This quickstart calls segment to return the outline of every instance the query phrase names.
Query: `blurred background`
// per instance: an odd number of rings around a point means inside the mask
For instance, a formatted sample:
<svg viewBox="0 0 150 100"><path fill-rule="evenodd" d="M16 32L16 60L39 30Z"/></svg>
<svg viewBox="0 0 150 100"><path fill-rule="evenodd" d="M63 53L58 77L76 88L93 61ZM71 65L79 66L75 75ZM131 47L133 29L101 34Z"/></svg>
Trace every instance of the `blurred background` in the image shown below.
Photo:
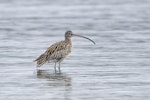
<svg viewBox="0 0 150 100"><path fill-rule="evenodd" d="M0 74L0 100L51 100L92 100L146 100L150 99L150 65L149 61L150 55L150 0L74 0L0 0ZM73 46L72 53L61 63L62 74L54 74L53 63L44 65L43 67L37 70L35 65L37 64L32 61L41 54L52 44L59 41L64 40L64 32L69 29L73 31L73 32L93 39L97 43L94 45L90 42L84 39L76 37L72 38Z"/></svg>

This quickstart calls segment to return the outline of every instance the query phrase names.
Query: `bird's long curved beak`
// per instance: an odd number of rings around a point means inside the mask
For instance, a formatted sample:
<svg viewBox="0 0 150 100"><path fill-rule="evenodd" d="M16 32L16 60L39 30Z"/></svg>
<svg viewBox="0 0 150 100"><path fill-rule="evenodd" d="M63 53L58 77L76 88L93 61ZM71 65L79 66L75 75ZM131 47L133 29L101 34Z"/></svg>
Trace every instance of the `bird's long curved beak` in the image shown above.
<svg viewBox="0 0 150 100"><path fill-rule="evenodd" d="M79 35L75 34L71 34L74 36L81 37L87 39L93 43L94 44L96 44L94 41L84 36Z"/></svg>

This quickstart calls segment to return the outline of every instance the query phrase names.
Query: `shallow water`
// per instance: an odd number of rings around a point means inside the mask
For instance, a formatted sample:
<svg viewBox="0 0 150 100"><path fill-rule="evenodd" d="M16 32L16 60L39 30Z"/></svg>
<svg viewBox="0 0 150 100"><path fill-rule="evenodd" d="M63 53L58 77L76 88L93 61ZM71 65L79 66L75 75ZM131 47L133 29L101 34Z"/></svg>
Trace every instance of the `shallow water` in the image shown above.
<svg viewBox="0 0 150 100"><path fill-rule="evenodd" d="M30 2L25 0L14 0L12 1L4 0L0 2L0 48L0 100L54 100L92 100L90 99L99 100L150 100L150 65L149 61L150 55L150 11L149 13L150 5L150 1L148 0L87 0L83 2L82 0L76 0L72 1L66 0L61 1L59 0L51 1L53 0L30 0ZM44 65L44 66L36 70L36 64L32 61L47 49L47 47L56 42L64 39L64 32L70 28L74 33L83 35L92 39L97 43L94 45L90 42L84 39L72 37L73 45L72 53L62 62L61 67L62 74L54 74L53 63Z"/></svg>

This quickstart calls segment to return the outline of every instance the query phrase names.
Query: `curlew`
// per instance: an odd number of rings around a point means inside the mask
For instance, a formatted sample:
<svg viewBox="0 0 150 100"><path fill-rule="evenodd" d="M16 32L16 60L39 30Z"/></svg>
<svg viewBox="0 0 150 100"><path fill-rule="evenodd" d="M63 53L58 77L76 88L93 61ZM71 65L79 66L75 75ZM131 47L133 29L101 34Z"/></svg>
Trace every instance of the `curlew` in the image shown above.
<svg viewBox="0 0 150 100"><path fill-rule="evenodd" d="M96 43L92 40L84 36L79 35L75 34L70 30L69 30L65 32L65 40L55 43L48 48L47 49L44 53L39 56L36 60L33 60L37 62L37 67L39 67L46 63L54 62L55 64L54 66L55 74L57 70L56 69L56 63L59 63L58 69L59 73L61 73L60 68L60 64L66 57L71 51L72 46L71 37L75 36L84 38L89 40L95 44Z"/></svg>

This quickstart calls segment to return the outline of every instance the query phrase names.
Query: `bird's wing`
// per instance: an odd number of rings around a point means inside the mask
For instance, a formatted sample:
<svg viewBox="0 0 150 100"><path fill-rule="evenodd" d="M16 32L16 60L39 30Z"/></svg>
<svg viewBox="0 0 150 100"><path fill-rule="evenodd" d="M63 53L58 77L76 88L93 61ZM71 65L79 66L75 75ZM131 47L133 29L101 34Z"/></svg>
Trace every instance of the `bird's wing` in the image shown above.
<svg viewBox="0 0 150 100"><path fill-rule="evenodd" d="M47 49L45 52L45 54L50 55L54 53L55 52L65 49L66 45L67 44L63 41L61 41L56 43L55 43L48 48Z"/></svg>
<svg viewBox="0 0 150 100"><path fill-rule="evenodd" d="M45 54L47 55L47 59L52 60L57 60L63 58L70 52L71 52L71 45L67 45L69 44L65 41L61 41L52 45L46 50Z"/></svg>

